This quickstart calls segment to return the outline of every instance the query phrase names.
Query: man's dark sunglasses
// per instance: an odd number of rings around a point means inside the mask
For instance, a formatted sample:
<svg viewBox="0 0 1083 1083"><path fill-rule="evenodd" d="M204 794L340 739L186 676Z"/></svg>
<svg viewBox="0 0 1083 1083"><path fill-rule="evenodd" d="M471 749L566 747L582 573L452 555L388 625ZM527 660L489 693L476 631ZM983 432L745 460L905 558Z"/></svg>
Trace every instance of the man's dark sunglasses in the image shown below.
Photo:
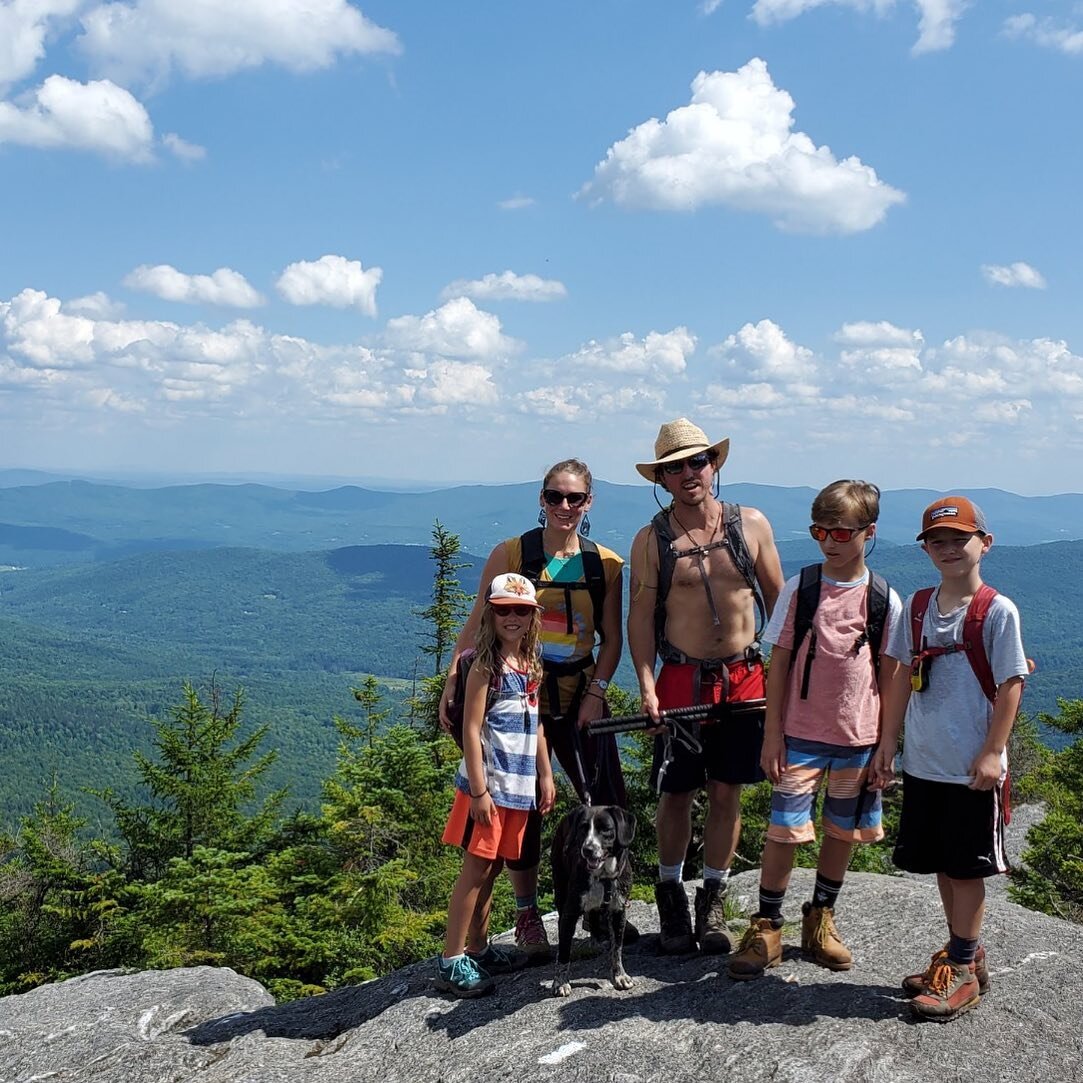
<svg viewBox="0 0 1083 1083"><path fill-rule="evenodd" d="M838 543L848 543L855 535L868 528L872 524L866 524L857 528L828 528L813 524L809 526L809 534L818 542L822 542L829 536Z"/></svg>
<svg viewBox="0 0 1083 1083"><path fill-rule="evenodd" d="M525 617L536 611L536 607L528 605L505 604L493 605L493 609L498 613L505 616L513 614L519 617Z"/></svg>
<svg viewBox="0 0 1083 1083"><path fill-rule="evenodd" d="M558 507L566 500L570 508L576 508L585 503L590 494L586 492L570 492L566 493L558 490L546 488L542 490L542 496L546 504L552 507Z"/></svg>
<svg viewBox="0 0 1083 1083"><path fill-rule="evenodd" d="M713 456L708 452L702 452L681 460L664 463L661 468L667 475L678 475L683 472L685 465L689 465L693 472L699 472L713 461Z"/></svg>

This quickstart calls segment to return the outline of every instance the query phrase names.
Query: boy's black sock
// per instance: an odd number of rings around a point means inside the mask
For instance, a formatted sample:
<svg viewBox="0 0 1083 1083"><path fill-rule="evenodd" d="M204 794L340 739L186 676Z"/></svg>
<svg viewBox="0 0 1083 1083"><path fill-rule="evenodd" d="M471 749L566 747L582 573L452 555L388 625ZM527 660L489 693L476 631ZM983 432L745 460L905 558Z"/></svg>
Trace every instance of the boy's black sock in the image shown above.
<svg viewBox="0 0 1083 1083"><path fill-rule="evenodd" d="M974 962L981 937L967 938L958 936L952 932L950 936L948 953L951 960L961 964L970 964Z"/></svg>
<svg viewBox="0 0 1083 1083"><path fill-rule="evenodd" d="M817 872L812 900L813 907L824 907L833 909L843 884L842 880L835 881Z"/></svg>
<svg viewBox="0 0 1083 1083"><path fill-rule="evenodd" d="M777 891L770 891L761 885L759 889L759 904L757 915L777 922L781 920L781 910L785 895L785 890Z"/></svg>

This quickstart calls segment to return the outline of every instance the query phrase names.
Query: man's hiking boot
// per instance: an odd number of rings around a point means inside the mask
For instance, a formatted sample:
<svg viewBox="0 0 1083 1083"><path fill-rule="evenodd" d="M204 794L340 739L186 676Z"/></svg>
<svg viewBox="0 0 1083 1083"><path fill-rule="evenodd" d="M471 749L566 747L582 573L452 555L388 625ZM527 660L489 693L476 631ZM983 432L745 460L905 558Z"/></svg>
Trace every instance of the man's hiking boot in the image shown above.
<svg viewBox="0 0 1083 1083"><path fill-rule="evenodd" d="M552 948L548 940L545 927L535 906L531 906L517 912L515 931L516 948L527 956L530 966L550 961L552 957Z"/></svg>
<svg viewBox="0 0 1083 1083"><path fill-rule="evenodd" d="M512 946L490 942L482 954L476 955L468 952L468 957L479 967L490 975L506 974L520 970L529 965L530 957L525 953Z"/></svg>
<svg viewBox="0 0 1083 1083"><path fill-rule="evenodd" d="M801 944L802 952L819 965L834 971L849 970L852 966L852 955L841 939L833 919L833 908L813 906L811 902L804 902L802 909L803 916L802 921Z"/></svg>
<svg viewBox="0 0 1083 1083"><path fill-rule="evenodd" d="M911 1000L911 1008L918 1017L944 1022L978 1005L980 1001L980 993L974 965L958 963L946 956L930 967L931 974L926 988Z"/></svg>
<svg viewBox="0 0 1083 1083"><path fill-rule="evenodd" d="M495 984L489 974L468 955L464 954L452 960L447 960L437 955L437 972L432 982L438 990L449 992L460 998L472 998L485 995L493 991Z"/></svg>
<svg viewBox="0 0 1083 1083"><path fill-rule="evenodd" d="M948 945L946 944L934 954L930 964L924 972L909 975L902 980L902 987L905 995L910 998L916 997L926 990L938 964L946 960ZM975 975L981 996L988 992L990 981L986 958L986 948L982 945L978 947L974 962Z"/></svg>
<svg viewBox="0 0 1083 1083"><path fill-rule="evenodd" d="M655 884L655 898L659 913L660 932L659 937L660 951L665 954L686 954L695 951L695 945L687 896L683 883L679 881L660 881Z"/></svg>
<svg viewBox="0 0 1083 1083"><path fill-rule="evenodd" d="M727 973L731 979L742 981L760 977L766 969L779 965L782 959L782 922L775 923L771 918L754 916L741 938L737 949L729 961Z"/></svg>
<svg viewBox="0 0 1083 1083"><path fill-rule="evenodd" d="M695 903L695 935L702 952L710 954L728 953L732 947L728 932L724 910L725 893L720 882L714 879L704 880L704 886L696 888Z"/></svg>

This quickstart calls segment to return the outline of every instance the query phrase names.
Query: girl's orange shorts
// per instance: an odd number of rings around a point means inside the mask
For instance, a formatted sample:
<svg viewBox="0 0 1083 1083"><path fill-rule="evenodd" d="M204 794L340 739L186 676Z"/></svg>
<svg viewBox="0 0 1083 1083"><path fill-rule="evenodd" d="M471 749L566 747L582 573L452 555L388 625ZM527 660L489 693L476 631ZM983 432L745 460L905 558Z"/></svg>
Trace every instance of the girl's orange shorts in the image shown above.
<svg viewBox="0 0 1083 1083"><path fill-rule="evenodd" d="M441 840L447 844L461 847L469 853L485 860L492 860L498 857L513 860L521 856L529 811L521 809L512 809L495 806L491 824L487 827L470 818L471 798L461 791L456 791L456 796Z"/></svg>

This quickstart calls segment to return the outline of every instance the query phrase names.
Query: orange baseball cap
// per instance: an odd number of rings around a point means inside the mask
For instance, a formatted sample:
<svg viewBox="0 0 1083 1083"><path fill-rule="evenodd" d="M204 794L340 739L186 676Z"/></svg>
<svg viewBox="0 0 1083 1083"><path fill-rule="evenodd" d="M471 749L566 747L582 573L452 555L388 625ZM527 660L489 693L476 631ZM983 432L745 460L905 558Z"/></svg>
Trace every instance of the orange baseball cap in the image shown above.
<svg viewBox="0 0 1083 1083"><path fill-rule="evenodd" d="M944 527L961 532L987 534L988 530L984 514L978 506L966 497L960 496L948 496L935 501L926 508L923 514L921 532L916 536L919 542L934 528Z"/></svg>

